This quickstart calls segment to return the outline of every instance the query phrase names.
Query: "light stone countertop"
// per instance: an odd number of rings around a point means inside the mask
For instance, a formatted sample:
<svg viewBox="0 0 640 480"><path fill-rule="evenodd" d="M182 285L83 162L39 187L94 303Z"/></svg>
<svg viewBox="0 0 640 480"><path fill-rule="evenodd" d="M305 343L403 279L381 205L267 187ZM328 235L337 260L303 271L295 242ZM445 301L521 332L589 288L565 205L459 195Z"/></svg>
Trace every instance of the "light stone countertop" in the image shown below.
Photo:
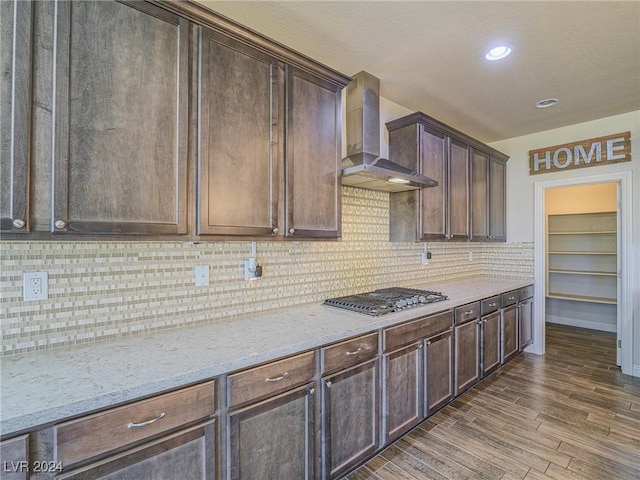
<svg viewBox="0 0 640 480"><path fill-rule="evenodd" d="M59 421L207 379L264 362L334 342L532 284L534 280L478 276L445 283L409 285L415 288L426 288L439 291L448 296L449 300L375 317L350 312L319 304L304 305L265 314L129 337L4 357L0 361L0 435L6 436L46 426Z"/></svg>

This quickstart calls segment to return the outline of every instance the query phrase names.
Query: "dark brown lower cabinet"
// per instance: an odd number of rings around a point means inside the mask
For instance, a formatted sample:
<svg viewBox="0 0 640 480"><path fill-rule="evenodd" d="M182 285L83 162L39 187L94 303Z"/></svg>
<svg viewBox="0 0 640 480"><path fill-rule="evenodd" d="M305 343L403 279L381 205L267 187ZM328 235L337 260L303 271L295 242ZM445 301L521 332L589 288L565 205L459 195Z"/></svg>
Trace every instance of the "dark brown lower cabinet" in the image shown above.
<svg viewBox="0 0 640 480"><path fill-rule="evenodd" d="M513 305L506 308L502 309L501 322L501 363L503 364L509 360L517 354L519 350L518 341L518 324L517 305Z"/></svg>
<svg viewBox="0 0 640 480"><path fill-rule="evenodd" d="M500 365L501 358L500 357L500 311L497 311L481 318L481 365L482 377L486 376L493 370Z"/></svg>
<svg viewBox="0 0 640 480"><path fill-rule="evenodd" d="M384 397L384 421L385 442L390 441L398 437L420 422L425 417L424 408L423 351L424 342L420 341L384 355L384 370L385 374Z"/></svg>
<svg viewBox="0 0 640 480"><path fill-rule="evenodd" d="M376 359L322 379L323 391L322 406L323 416L323 439L322 458L324 462L324 478L337 478L364 460L377 450L379 433L379 363Z"/></svg>
<svg viewBox="0 0 640 480"><path fill-rule="evenodd" d="M460 394L473 385L479 380L479 362L480 358L479 351L480 330L479 329L479 320L474 319L454 328L454 358L455 384L454 391L456 396Z"/></svg>
<svg viewBox="0 0 640 480"><path fill-rule="evenodd" d="M519 341L519 349L521 352L524 348L533 343L533 298L528 298L518 304Z"/></svg>
<svg viewBox="0 0 640 480"><path fill-rule="evenodd" d="M91 480L140 480L144 479L173 480L180 478L198 480L208 480L215 479L215 419L206 423L163 437L157 440L126 451L56 477L56 479Z"/></svg>
<svg viewBox="0 0 640 480"><path fill-rule="evenodd" d="M29 477L29 469L27 468L29 464L29 435L27 434L0 442L0 459L1 463L0 470L0 479L5 480L27 480Z"/></svg>
<svg viewBox="0 0 640 480"><path fill-rule="evenodd" d="M230 463L231 479L255 480L260 479L297 479L304 480L314 478L313 460L314 456L314 414L315 390L312 383L302 387L239 410L229 415L230 431Z"/></svg>
<svg viewBox="0 0 640 480"><path fill-rule="evenodd" d="M453 355L453 334L451 329L447 332L431 337L425 342L426 354L426 381L427 413L429 415L445 405L452 399L453 393L453 371L452 367Z"/></svg>

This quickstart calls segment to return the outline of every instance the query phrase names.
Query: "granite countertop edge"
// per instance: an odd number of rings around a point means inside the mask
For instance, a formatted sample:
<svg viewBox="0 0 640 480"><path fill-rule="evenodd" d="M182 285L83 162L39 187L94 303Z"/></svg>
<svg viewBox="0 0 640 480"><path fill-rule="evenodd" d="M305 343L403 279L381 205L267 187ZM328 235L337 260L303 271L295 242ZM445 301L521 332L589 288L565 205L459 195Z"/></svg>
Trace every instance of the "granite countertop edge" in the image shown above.
<svg viewBox="0 0 640 480"><path fill-rule="evenodd" d="M303 305L268 313L116 339L3 357L0 361L0 434L3 438L38 429L61 421L206 380L249 367L452 308L532 284L532 278L509 278L489 276L475 276L448 282L423 284L416 282L410 287L437 290L448 296L448 300L377 317L372 317L318 304Z"/></svg>

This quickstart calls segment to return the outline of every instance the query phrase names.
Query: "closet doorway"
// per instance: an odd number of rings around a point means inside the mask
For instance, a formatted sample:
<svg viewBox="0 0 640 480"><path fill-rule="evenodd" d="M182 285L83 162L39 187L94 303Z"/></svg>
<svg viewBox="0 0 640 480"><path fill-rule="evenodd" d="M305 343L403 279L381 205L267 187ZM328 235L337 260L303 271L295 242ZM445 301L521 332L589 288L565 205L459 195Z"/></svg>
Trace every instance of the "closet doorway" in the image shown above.
<svg viewBox="0 0 640 480"><path fill-rule="evenodd" d="M527 351L543 354L545 350L545 328L546 322L617 332L617 363L625 374L632 375L632 320L630 259L631 235L631 172L609 174L535 183L534 202L535 217L534 240L535 285L534 310L534 343Z"/></svg>
<svg viewBox="0 0 640 480"><path fill-rule="evenodd" d="M546 290L545 295L546 323L570 326L615 333L619 331L617 310L619 285L618 244L618 182L592 184L551 188L545 189L546 241ZM615 361L620 365L620 355Z"/></svg>

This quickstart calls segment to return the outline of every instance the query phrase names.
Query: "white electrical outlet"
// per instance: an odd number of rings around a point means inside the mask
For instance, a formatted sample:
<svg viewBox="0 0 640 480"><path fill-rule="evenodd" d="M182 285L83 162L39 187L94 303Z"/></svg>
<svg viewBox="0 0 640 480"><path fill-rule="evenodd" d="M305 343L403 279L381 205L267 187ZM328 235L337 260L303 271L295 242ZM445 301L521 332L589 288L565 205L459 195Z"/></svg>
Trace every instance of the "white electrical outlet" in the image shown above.
<svg viewBox="0 0 640 480"><path fill-rule="evenodd" d="M23 272L23 301L45 300L48 299L48 279L47 272Z"/></svg>
<svg viewBox="0 0 640 480"><path fill-rule="evenodd" d="M194 272L195 274L195 286L209 286L209 265L203 265L201 266L195 266Z"/></svg>

